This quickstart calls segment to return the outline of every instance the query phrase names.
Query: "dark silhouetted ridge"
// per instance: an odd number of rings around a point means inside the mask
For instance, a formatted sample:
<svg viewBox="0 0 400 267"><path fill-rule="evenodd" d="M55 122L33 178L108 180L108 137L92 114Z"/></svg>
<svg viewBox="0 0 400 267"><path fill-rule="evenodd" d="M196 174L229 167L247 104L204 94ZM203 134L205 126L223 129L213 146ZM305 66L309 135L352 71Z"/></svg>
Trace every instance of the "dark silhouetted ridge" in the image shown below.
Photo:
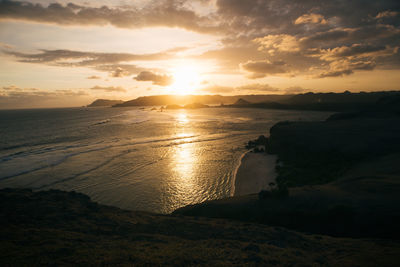
<svg viewBox="0 0 400 267"><path fill-rule="evenodd" d="M96 100L87 106L88 107L110 107L119 104L123 103L123 101L121 100L112 100L102 99L98 99Z"/></svg>

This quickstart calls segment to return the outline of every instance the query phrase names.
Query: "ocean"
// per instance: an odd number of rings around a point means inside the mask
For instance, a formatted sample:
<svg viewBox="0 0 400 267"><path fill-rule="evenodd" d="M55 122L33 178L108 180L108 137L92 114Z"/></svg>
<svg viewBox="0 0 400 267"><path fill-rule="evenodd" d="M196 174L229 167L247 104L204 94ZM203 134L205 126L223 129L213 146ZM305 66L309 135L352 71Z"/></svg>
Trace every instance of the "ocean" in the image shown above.
<svg viewBox="0 0 400 267"><path fill-rule="evenodd" d="M161 213L168 213L182 206L233 195L234 172L245 149L247 141L255 139L261 134L268 135L270 127L279 121L294 120L325 120L331 113L324 112L234 108L214 108L187 110L168 110L163 112L147 108L78 108L58 109L0 110L0 188L13 187L27 187L36 190L56 189L81 192L90 196L96 202L131 210L140 210Z"/></svg>

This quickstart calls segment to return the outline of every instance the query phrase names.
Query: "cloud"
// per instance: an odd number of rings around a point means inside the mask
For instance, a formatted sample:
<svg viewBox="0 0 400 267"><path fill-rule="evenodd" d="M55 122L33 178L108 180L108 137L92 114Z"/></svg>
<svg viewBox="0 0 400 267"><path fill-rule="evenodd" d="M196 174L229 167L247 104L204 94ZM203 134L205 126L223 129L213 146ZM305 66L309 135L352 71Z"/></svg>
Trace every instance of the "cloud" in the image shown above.
<svg viewBox="0 0 400 267"><path fill-rule="evenodd" d="M333 77L340 77L345 75L349 75L353 73L353 71L349 69L344 69L346 70L329 71L321 73L318 77L320 78Z"/></svg>
<svg viewBox="0 0 400 267"><path fill-rule="evenodd" d="M306 92L310 92L311 90L303 88L304 87L296 86L291 86L293 87L289 87L285 89L285 93L288 94L297 94Z"/></svg>
<svg viewBox="0 0 400 267"><path fill-rule="evenodd" d="M335 58L357 57L373 57L381 55L383 55L382 52L388 50L388 48L384 46L376 46L361 44L354 44L350 46L346 46L336 47L332 49L321 50L321 59L327 60L329 61L337 59Z"/></svg>
<svg viewBox="0 0 400 267"><path fill-rule="evenodd" d="M92 75L92 76L87 77L87 79L101 79L101 77L96 75Z"/></svg>
<svg viewBox="0 0 400 267"><path fill-rule="evenodd" d="M2 0L0 4L0 20L19 20L53 24L65 26L72 25L82 26L93 25L101 26L110 25L121 28L138 28L159 26L176 27L198 32L216 34L221 38L216 49L190 57L201 60L214 60L218 73L240 73L241 69L251 78L257 78L273 75L287 74L314 77L327 77L349 75L359 70L388 69L400 69L400 60L397 51L400 41L400 7L397 0L376 1L372 0L356 0L352 1L334 0L309 1L299 0L261 0L253 1L231 0L201 0L194 2L190 0L138 1L132 4L96 7L90 1L84 5L72 4L35 4L28 2ZM3 53L14 55L20 62L34 63L68 67L85 67L106 72L112 77L120 77L134 75L139 79L151 81L161 79L141 77L140 72L162 73L162 70L148 69L135 65L134 62L168 60L176 58L178 52L188 48L178 48L151 54L107 53L62 50L44 50L31 54L8 51ZM276 62L285 62L285 65L277 65ZM159 85L166 83L156 81Z"/></svg>
<svg viewBox="0 0 400 267"><path fill-rule="evenodd" d="M17 57L19 62L33 63L50 64L61 66L91 66L95 65L116 63L136 61L148 61L165 60L173 58L176 51L172 52L170 50L158 53L144 54L120 53L107 53L95 52L79 51L59 49L60 50L49 50L43 49L38 53L31 54L12 51L4 51L4 53Z"/></svg>
<svg viewBox="0 0 400 267"><path fill-rule="evenodd" d="M137 28L161 26L174 27L178 27L193 31L204 32L215 32L219 31L218 25L214 25L213 20L206 16L200 16L193 10L187 9L183 1L151 1L140 7L125 6L113 7L106 6L96 7L78 5L71 3L64 5L57 3L52 3L47 6L26 2L4 0L0 2L0 19L4 20L6 19L32 21L42 23L48 23L62 25L99 25L97 26L111 25L120 28Z"/></svg>
<svg viewBox="0 0 400 267"><path fill-rule="evenodd" d="M112 86L106 87L95 85L97 86L95 86L89 89L94 90L99 90L109 92L126 92L126 90L122 87L114 87Z"/></svg>
<svg viewBox="0 0 400 267"><path fill-rule="evenodd" d="M260 78L265 77L269 74L289 73L295 75L307 73L312 76L317 78L334 77L339 77L352 74L356 71L361 70L373 70L378 66L382 66L390 63L385 59L395 56L398 52L399 46L393 42L393 46L388 45L388 42L384 45L379 42L373 41L377 38L390 40L400 38L400 33L397 29L387 26L372 26L368 28L344 29L336 29L331 31L315 33L306 37L299 37L286 34L282 35L270 35L260 38L254 39L255 43L259 44L259 50L265 53L267 61L260 61L241 64L242 69L250 72L249 78ZM273 62L282 62L286 63L283 68L270 63ZM393 69L395 63L391 61ZM400 68L399 64L394 68Z"/></svg>
<svg viewBox="0 0 400 267"><path fill-rule="evenodd" d="M38 53L25 53L14 51L3 51L3 53L16 57L18 62L27 63L43 64L52 66L65 67L85 67L95 69L95 70L108 72L111 77L118 77L129 76L146 70L133 64L127 64L127 62L142 61L154 61L172 59L176 53L186 48L179 47L179 48L172 49L156 53L144 54L120 53L107 53L95 52L79 51L59 49L60 50L49 50L43 49Z"/></svg>
<svg viewBox="0 0 400 267"><path fill-rule="evenodd" d="M240 65L241 68L246 71L251 73L248 77L252 79L262 78L267 76L271 74L277 74L286 73L285 66L286 65L283 61L270 62L267 60L265 61L249 61L245 63Z"/></svg>
<svg viewBox="0 0 400 267"><path fill-rule="evenodd" d="M18 89L18 87L14 85L9 85L11 86L4 86L3 85L2 90L9 91L14 91L14 90L16 91L20 89L19 87Z"/></svg>
<svg viewBox="0 0 400 267"><path fill-rule="evenodd" d="M311 13L309 14L304 14L296 19L294 23L295 24L306 24L310 23L317 24L326 24L327 22L322 15L318 14Z"/></svg>
<svg viewBox="0 0 400 267"><path fill-rule="evenodd" d="M284 89L271 86L269 84L253 83L235 87L215 85L209 86L202 89L202 91L215 94L226 94L239 93L244 94L242 93L254 94L258 93L259 94L289 94L302 93L310 90L306 89L299 86L295 86Z"/></svg>
<svg viewBox="0 0 400 267"><path fill-rule="evenodd" d="M145 69L132 64L103 64L101 65L93 66L93 69L100 71L108 72L111 77L117 77L130 76L138 73L145 70Z"/></svg>
<svg viewBox="0 0 400 267"><path fill-rule="evenodd" d="M129 75L129 72L125 71L123 68L119 67L117 67L110 75L110 76L115 78L127 76Z"/></svg>
<svg viewBox="0 0 400 267"><path fill-rule="evenodd" d="M271 62L282 61L286 62L285 68L278 68L259 59L242 60L241 65L247 67L246 62L253 61L247 66L252 68L251 78L265 77L264 73L277 73L284 71L298 75L329 76L349 75L358 70L372 70L376 67L400 69L400 64L388 59L397 55L396 50L400 42L400 7L395 0L382 1L362 0L349 1L331 0L311 1L289 0L263 0L253 1L251 5L246 1L234 0L217 0L216 4L219 17L224 19L228 29L224 45L230 45L245 46L252 40L264 54L264 60ZM333 69L329 62L344 60L350 68L339 69Z"/></svg>
<svg viewBox="0 0 400 267"><path fill-rule="evenodd" d="M161 86L167 86L172 84L173 82L173 77L168 75L162 75L156 74L152 72L148 71L142 71L135 77L134 78L135 80L140 81L151 81L153 84Z"/></svg>
<svg viewBox="0 0 400 267"><path fill-rule="evenodd" d="M376 67L376 63L373 61L356 61L344 60L340 60L338 61L334 61L329 64L329 68L328 70L321 73L316 77L318 78L335 77L339 77L348 75L353 74L355 70L372 70Z"/></svg>
<svg viewBox="0 0 400 267"><path fill-rule="evenodd" d="M338 57L344 57L362 55L374 53L376 52L385 50L387 48L384 46L376 46L361 44L354 44L351 46L347 46L337 47L331 50L330 53L335 56Z"/></svg>
<svg viewBox="0 0 400 267"><path fill-rule="evenodd" d="M64 107L79 106L86 105L90 99L89 95L83 90L47 90L36 88L23 88L13 85L0 87L0 108L3 109L29 108L58 107Z"/></svg>
<svg viewBox="0 0 400 267"><path fill-rule="evenodd" d="M0 42L0 47L4 48L5 49L12 49L15 48L11 45L6 43Z"/></svg>
<svg viewBox="0 0 400 267"><path fill-rule="evenodd" d="M320 50L320 54L317 55L322 61L329 62L326 69L315 77L321 78L332 77L339 77L352 74L358 70L369 71L374 70L381 59L387 57L391 57L396 54L398 49L381 46L364 45L358 44L352 44L354 45L337 47L332 49Z"/></svg>
<svg viewBox="0 0 400 267"><path fill-rule="evenodd" d="M205 52L200 55L192 57L197 60L214 60L217 67L219 67L219 71L225 73L238 73L239 69L238 68L241 63L251 60L256 61L260 60L265 59L265 55L261 52L257 50L257 46L253 43L250 43L243 47L239 47L235 46L231 47L225 47L220 49L210 50Z"/></svg>
<svg viewBox="0 0 400 267"><path fill-rule="evenodd" d="M395 17L400 14L399 12L395 11L385 10L387 11L379 12L375 17L376 19L385 18L391 17Z"/></svg>
<svg viewBox="0 0 400 267"><path fill-rule="evenodd" d="M299 43L296 37L286 34L279 34L277 35L268 35L261 38L257 38L253 40L254 42L259 44L259 50L264 51L268 53L273 55L277 52L295 52L300 51Z"/></svg>
<svg viewBox="0 0 400 267"><path fill-rule="evenodd" d="M35 88L22 88L15 85L12 85L8 86L4 86L0 88L0 96L7 97L17 97L30 95L31 96L82 96L89 95L83 90L71 90L73 89L68 90L64 89L56 90L47 90Z"/></svg>
<svg viewBox="0 0 400 267"><path fill-rule="evenodd" d="M249 91L266 92L270 93L275 92L281 92L282 90L275 87L273 87L268 84L262 84L257 83L253 84L249 84L237 87L235 87L241 91Z"/></svg>

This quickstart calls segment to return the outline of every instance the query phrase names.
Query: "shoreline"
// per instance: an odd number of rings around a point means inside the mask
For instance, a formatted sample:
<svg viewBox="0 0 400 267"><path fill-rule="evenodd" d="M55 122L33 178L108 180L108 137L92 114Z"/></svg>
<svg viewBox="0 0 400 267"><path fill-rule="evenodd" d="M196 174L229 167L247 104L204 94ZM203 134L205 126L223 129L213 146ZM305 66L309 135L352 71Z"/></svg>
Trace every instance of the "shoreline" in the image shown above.
<svg viewBox="0 0 400 267"><path fill-rule="evenodd" d="M238 196L258 193L262 190L269 189L269 183L276 183L276 178L277 174L275 169L277 156L264 153L255 153L251 150L246 152L241 156L239 164L235 171L234 176L234 185L233 196Z"/></svg>

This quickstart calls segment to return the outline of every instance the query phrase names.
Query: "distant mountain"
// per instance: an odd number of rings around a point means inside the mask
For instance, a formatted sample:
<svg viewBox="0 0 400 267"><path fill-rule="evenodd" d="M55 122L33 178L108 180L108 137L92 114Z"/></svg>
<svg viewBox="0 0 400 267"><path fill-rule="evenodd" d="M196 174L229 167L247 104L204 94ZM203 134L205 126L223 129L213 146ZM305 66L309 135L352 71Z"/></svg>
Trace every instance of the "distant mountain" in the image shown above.
<svg viewBox="0 0 400 267"><path fill-rule="evenodd" d="M390 96L400 93L392 91L370 92L365 92L353 93L346 91L342 93L313 93L311 92L302 94L294 95L293 97L289 98L281 103L288 104L292 104L299 105L303 104L324 103L357 103L361 104L366 103L375 103L379 99L386 96Z"/></svg>
<svg viewBox="0 0 400 267"><path fill-rule="evenodd" d="M336 111L347 112L352 111L376 109L389 109L389 105L391 110L400 110L397 107L397 99L400 92L396 91L364 92L354 93L348 91L341 93L315 93L311 92L302 94L293 95L284 99L272 101L264 101L266 102L258 101L245 106L245 107L276 109L303 110ZM231 107L241 107L241 105L231 105ZM376 102L380 99L379 103Z"/></svg>
<svg viewBox="0 0 400 267"><path fill-rule="evenodd" d="M112 100L102 99L98 99L96 100L87 106L88 107L105 107L109 106L110 107L119 104L123 103L125 101L119 100Z"/></svg>
<svg viewBox="0 0 400 267"><path fill-rule="evenodd" d="M242 98L239 99L232 105L237 106L244 106L252 104L250 102L245 100Z"/></svg>
<svg viewBox="0 0 400 267"><path fill-rule="evenodd" d="M246 107L275 109L308 110L333 111L346 111L359 110L368 108L372 105L376 105L377 100L384 98L392 99L392 96L399 95L399 91L362 92L356 93L346 91L342 93L314 93L312 92L294 95L238 95L232 96L210 95L167 95L145 96L124 102L116 100L107 100L99 99L92 103L89 107L102 106L124 107L141 106L188 106L184 108L198 108L202 105L215 105L227 107ZM197 106L191 106L195 102Z"/></svg>
<svg viewBox="0 0 400 267"><path fill-rule="evenodd" d="M187 95L183 96L169 95L158 95L156 96L146 96L137 98L133 100L127 101L113 106L118 107L141 106L153 106L176 105L187 105L192 103L217 105L224 104L232 104L242 98L244 100L249 102L282 101L289 98L294 95L242 95L232 96L210 95Z"/></svg>

